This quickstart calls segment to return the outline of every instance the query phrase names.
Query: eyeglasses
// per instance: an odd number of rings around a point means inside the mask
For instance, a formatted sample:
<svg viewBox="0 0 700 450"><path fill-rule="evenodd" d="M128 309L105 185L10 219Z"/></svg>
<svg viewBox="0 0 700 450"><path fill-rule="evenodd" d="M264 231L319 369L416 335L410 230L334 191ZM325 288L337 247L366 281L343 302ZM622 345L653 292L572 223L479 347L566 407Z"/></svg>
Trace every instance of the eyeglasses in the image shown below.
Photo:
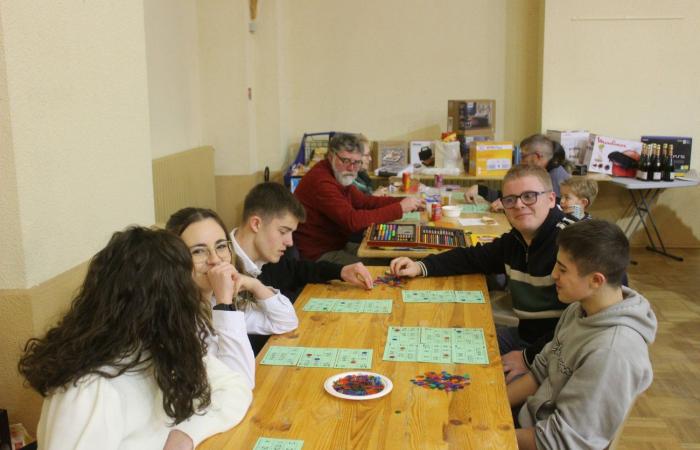
<svg viewBox="0 0 700 450"><path fill-rule="evenodd" d="M202 264L208 261L212 253L210 248L201 245L190 248L190 251L194 264ZM232 246L231 241L219 241L214 248L214 253L222 260L230 260L232 253Z"/></svg>
<svg viewBox="0 0 700 450"><path fill-rule="evenodd" d="M511 195L505 196L501 198L501 202L504 208L510 209L515 207L518 199L520 199L523 204L528 206L533 204L537 202L539 195L551 192L551 190L547 190L545 191L525 191L518 195Z"/></svg>
<svg viewBox="0 0 700 450"><path fill-rule="evenodd" d="M362 160L361 159L357 160L349 158L345 158L340 156L337 154L335 154L336 157L343 165L348 166L359 168L362 164Z"/></svg>

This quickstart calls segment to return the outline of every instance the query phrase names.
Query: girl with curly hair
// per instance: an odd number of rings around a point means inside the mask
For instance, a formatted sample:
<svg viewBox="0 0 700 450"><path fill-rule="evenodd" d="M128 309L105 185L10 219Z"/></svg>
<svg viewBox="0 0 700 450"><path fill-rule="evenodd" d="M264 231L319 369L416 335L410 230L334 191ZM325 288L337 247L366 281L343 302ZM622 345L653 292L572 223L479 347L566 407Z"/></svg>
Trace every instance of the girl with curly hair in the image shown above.
<svg viewBox="0 0 700 450"><path fill-rule="evenodd" d="M27 342L18 367L28 384L45 398L38 428L38 440L42 449L191 449L205 438L234 426L243 418L252 399L251 391L245 379L208 354L206 341L212 329L209 318L201 306L200 295L191 275L193 270L190 253L181 240L167 232L133 227L115 233L105 248L96 254L91 261L83 284L65 316L41 338L32 338Z"/></svg>

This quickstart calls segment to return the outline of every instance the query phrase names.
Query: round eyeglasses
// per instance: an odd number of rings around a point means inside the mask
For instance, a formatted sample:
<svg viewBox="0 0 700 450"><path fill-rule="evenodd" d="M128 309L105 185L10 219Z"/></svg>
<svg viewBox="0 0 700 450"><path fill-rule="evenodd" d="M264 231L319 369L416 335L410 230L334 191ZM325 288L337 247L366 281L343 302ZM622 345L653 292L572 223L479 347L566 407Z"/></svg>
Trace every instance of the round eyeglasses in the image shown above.
<svg viewBox="0 0 700 450"><path fill-rule="evenodd" d="M362 159L356 160L355 159L347 158L342 157L337 154L335 154L335 156L342 164L346 166L350 166L355 168L359 168L362 164L363 163Z"/></svg>
<svg viewBox="0 0 700 450"><path fill-rule="evenodd" d="M198 245L190 248L190 251L194 264L202 264L207 262L212 254L212 250L206 246L202 245ZM214 252L219 259L227 261L231 259L232 253L232 245L231 241L221 241L216 243L214 248Z"/></svg>
<svg viewBox="0 0 700 450"><path fill-rule="evenodd" d="M504 208L510 209L515 207L518 199L520 199L523 204L527 206L531 205L537 202L539 195L551 192L551 190L547 190L545 191L525 191L518 195L511 195L505 196L501 198L501 202Z"/></svg>

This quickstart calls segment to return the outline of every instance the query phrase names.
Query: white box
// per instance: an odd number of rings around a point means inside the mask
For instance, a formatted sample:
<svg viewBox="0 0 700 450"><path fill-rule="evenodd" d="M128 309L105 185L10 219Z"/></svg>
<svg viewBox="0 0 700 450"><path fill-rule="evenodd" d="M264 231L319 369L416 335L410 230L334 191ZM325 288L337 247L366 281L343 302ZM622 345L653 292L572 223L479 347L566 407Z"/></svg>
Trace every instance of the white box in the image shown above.
<svg viewBox="0 0 700 450"><path fill-rule="evenodd" d="M589 140L590 146L587 151L585 163L589 172L597 172L612 175L613 162L608 158L609 154L616 151L623 153L635 152L640 156L643 142L626 140L612 137L602 136L591 134ZM640 159L637 155L636 160Z"/></svg>
<svg viewBox="0 0 700 450"><path fill-rule="evenodd" d="M431 147L432 141L410 141L410 164L420 168L421 162L419 155L420 151L425 147Z"/></svg>
<svg viewBox="0 0 700 450"><path fill-rule="evenodd" d="M438 168L453 169L462 170L463 166L463 160L460 151L460 141L445 142L438 140L437 141L433 141L431 146L435 160L434 166Z"/></svg>
<svg viewBox="0 0 700 450"><path fill-rule="evenodd" d="M547 130L547 137L560 143L566 152L566 158L575 164L580 164L584 162L585 155L589 142L589 137L590 133L586 130L566 130L562 131L556 130Z"/></svg>

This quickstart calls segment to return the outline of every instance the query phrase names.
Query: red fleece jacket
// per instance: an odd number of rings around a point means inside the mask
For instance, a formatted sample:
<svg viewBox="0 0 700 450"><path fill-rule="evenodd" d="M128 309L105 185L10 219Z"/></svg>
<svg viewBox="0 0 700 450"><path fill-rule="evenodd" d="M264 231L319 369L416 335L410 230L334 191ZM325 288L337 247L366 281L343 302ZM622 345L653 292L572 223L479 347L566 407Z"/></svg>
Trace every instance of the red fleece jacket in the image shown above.
<svg viewBox="0 0 700 450"><path fill-rule="evenodd" d="M294 193L306 210L306 221L300 224L294 235L294 241L304 259L315 260L326 252L342 249L347 242L350 235L361 231L373 223L382 223L400 219L403 215L399 197L376 197L362 193L353 185L343 187L335 178L330 164L327 159L318 163L303 177Z"/></svg>

